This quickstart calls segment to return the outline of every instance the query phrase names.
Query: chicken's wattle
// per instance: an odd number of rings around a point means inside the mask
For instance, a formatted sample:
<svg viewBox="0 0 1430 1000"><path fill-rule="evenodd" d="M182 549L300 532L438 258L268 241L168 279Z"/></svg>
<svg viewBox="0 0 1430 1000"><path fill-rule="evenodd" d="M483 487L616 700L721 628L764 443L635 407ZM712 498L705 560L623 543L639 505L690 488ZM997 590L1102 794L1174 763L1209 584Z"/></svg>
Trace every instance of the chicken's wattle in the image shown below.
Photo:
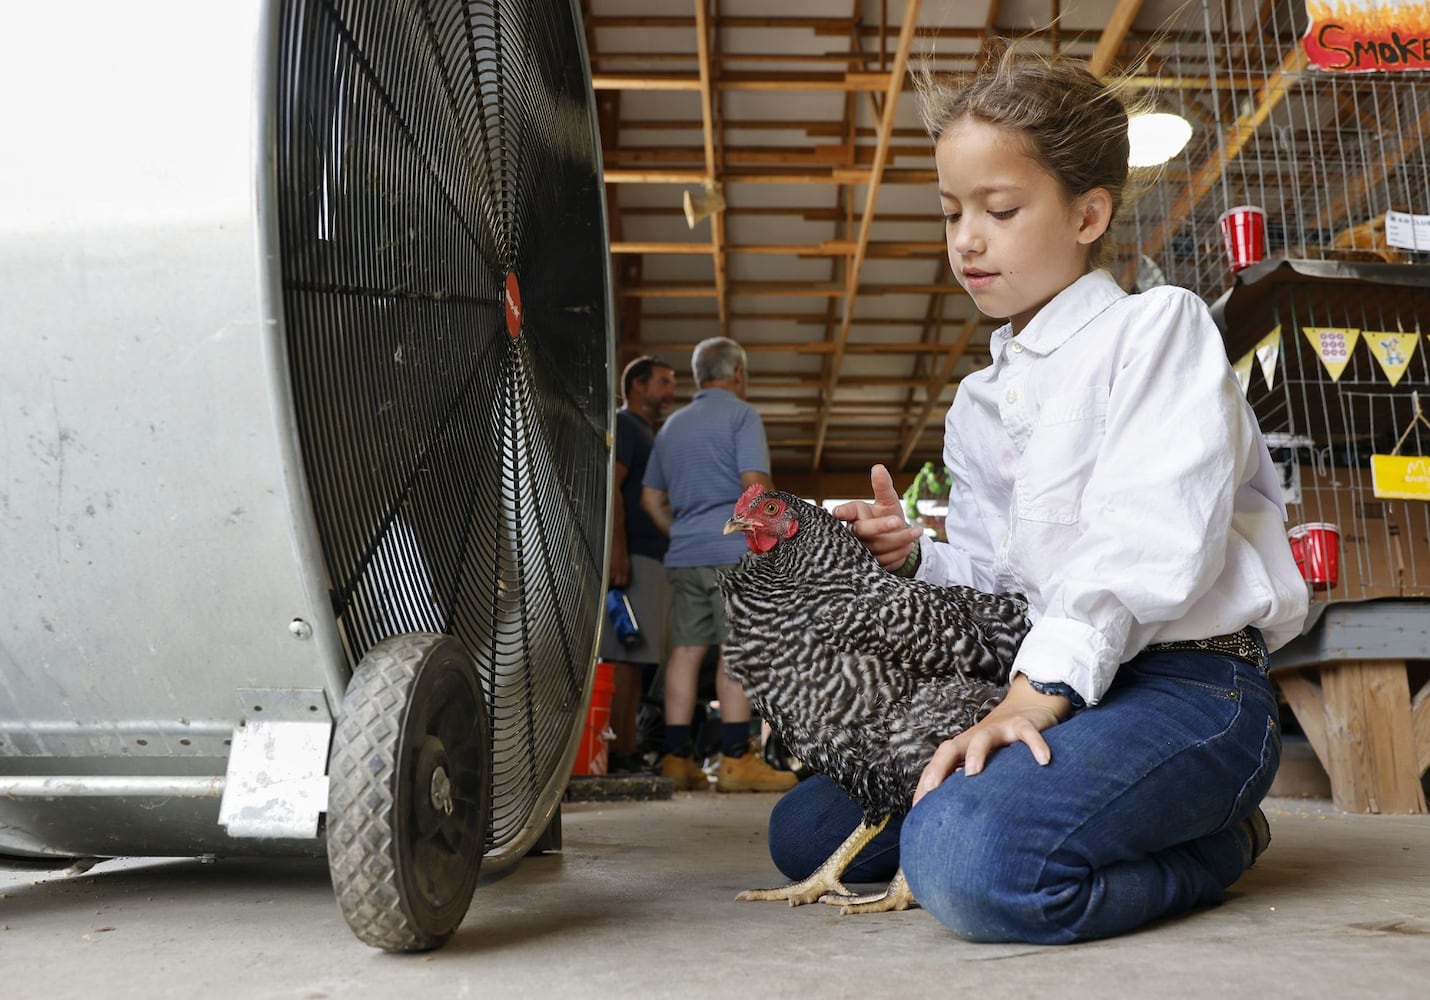
<svg viewBox="0 0 1430 1000"><path fill-rule="evenodd" d="M767 553L777 545L780 539L772 535L757 531L752 530L744 532L750 550L758 554Z"/></svg>

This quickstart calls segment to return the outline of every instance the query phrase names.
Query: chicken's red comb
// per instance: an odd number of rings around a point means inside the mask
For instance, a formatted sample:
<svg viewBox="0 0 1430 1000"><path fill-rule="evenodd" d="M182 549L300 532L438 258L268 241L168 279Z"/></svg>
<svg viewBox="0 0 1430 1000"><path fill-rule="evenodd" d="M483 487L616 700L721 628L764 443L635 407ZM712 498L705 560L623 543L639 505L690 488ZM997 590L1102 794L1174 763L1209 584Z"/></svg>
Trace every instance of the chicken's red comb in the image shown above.
<svg viewBox="0 0 1430 1000"><path fill-rule="evenodd" d="M737 502L734 509L736 515L741 515L745 513L753 502L755 498L766 492L766 488L763 484L755 483L746 488Z"/></svg>

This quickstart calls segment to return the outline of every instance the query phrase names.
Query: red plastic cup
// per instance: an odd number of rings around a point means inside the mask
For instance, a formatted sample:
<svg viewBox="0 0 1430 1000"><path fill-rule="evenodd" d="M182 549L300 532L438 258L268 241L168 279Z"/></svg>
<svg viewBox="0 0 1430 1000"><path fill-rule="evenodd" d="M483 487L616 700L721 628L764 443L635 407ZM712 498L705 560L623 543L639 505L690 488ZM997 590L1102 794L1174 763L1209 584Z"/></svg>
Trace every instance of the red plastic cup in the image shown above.
<svg viewBox="0 0 1430 1000"><path fill-rule="evenodd" d="M1265 211L1257 206L1244 205L1231 208L1221 215L1218 221L1222 233L1232 272L1236 273L1262 260L1265 255Z"/></svg>
<svg viewBox="0 0 1430 1000"><path fill-rule="evenodd" d="M1296 526L1287 533L1293 557L1304 579L1313 586L1322 589L1331 589L1337 585L1339 576L1339 530L1335 524L1327 522L1315 522Z"/></svg>

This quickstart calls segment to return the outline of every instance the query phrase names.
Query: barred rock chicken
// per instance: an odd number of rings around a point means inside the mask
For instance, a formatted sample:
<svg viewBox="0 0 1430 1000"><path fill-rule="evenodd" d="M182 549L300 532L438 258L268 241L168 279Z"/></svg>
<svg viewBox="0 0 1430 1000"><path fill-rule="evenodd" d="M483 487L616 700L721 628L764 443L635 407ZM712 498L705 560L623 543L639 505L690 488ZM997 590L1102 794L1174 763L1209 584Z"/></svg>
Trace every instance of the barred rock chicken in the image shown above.
<svg viewBox="0 0 1430 1000"><path fill-rule="evenodd" d="M939 587L887 573L851 531L828 512L791 495L754 485L744 492L724 530L744 532L752 553L720 579L730 629L724 652L727 669L786 746L812 770L828 775L863 808L862 824L810 878L776 889L743 891L736 899L788 899L791 905L820 901L844 905L844 913L905 909L914 901L901 869L885 892L868 896L853 895L840 881L845 868L892 817L908 811L920 773L939 744L981 719L1006 693L1010 664L1027 628L1024 600L1014 595L991 595L966 587Z"/></svg>

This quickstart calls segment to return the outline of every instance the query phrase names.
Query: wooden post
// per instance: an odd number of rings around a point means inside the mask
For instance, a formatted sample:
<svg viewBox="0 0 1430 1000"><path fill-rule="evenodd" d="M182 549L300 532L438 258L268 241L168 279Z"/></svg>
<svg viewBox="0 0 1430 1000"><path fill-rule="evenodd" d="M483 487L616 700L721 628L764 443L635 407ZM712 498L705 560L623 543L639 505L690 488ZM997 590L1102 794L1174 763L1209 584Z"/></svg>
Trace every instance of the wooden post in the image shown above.
<svg viewBox="0 0 1430 1000"><path fill-rule="evenodd" d="M1326 764L1331 781L1334 805L1347 812L1408 814L1427 813L1427 803L1420 780L1406 663L1399 660L1374 660L1321 665L1320 672L1324 703Z"/></svg>

